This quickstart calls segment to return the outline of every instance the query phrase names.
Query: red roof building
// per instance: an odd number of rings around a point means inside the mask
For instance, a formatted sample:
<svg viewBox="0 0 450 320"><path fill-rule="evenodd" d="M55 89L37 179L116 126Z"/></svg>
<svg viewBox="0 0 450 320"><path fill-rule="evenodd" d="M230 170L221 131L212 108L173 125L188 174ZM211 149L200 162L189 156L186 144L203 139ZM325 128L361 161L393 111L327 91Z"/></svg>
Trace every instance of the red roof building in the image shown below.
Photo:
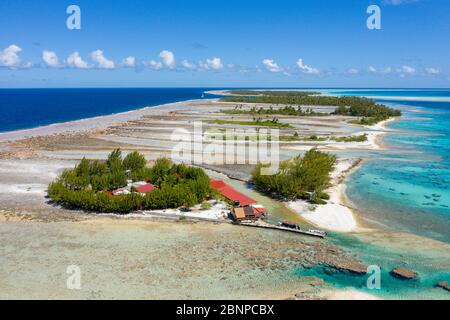
<svg viewBox="0 0 450 320"><path fill-rule="evenodd" d="M253 199L237 191L233 188L222 181L218 180L215 180L211 179L210 186L212 188L218 190L220 194L229 200L233 201L234 202L239 202L240 206L244 207L256 203L256 200Z"/></svg>
<svg viewBox="0 0 450 320"><path fill-rule="evenodd" d="M136 187L136 190L141 193L148 193L152 192L155 188L156 187L151 184L147 184L140 186Z"/></svg>
<svg viewBox="0 0 450 320"><path fill-rule="evenodd" d="M223 188L228 187L228 185L227 184L220 180L215 180L211 179L210 182L210 187L215 189L219 190Z"/></svg>
<svg viewBox="0 0 450 320"><path fill-rule="evenodd" d="M263 207L252 207L253 211L256 216L265 216L267 214L267 210Z"/></svg>

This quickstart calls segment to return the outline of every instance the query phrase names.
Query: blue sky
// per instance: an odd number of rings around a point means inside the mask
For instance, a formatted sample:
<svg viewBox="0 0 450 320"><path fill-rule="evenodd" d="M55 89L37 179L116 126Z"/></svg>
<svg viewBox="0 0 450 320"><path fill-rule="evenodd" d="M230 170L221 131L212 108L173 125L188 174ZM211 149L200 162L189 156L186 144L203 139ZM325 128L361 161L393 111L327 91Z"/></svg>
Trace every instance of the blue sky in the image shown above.
<svg viewBox="0 0 450 320"><path fill-rule="evenodd" d="M446 0L252 0L130 1L108 0L71 1L57 0L1 0L0 5L0 87L190 87L194 86L267 87L450 87L450 41L450 2ZM366 27L367 7L374 3L381 8L382 30L370 30ZM66 8L73 3L81 8L81 30L69 30L66 26Z"/></svg>

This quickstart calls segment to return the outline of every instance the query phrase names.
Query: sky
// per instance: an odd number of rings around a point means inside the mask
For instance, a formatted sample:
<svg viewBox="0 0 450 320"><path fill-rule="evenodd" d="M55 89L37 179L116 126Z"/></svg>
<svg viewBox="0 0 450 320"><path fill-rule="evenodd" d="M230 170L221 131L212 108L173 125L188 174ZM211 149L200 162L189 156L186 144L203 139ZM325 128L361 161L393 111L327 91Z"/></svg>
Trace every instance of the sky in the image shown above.
<svg viewBox="0 0 450 320"><path fill-rule="evenodd" d="M0 0L0 88L55 87L313 87L450 88L450 0L192 0L143 1L101 0ZM381 13L381 29L369 29L366 22L370 16L367 12L369 5L378 5ZM80 29L68 29L67 20L72 16L66 12L70 5L76 5L80 10Z"/></svg>

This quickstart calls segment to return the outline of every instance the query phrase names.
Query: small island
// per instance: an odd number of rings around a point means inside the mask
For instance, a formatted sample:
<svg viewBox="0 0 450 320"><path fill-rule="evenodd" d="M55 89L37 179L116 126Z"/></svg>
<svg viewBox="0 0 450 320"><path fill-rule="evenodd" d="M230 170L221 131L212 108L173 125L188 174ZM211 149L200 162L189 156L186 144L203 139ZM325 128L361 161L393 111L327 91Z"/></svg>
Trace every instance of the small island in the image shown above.
<svg viewBox="0 0 450 320"><path fill-rule="evenodd" d="M87 250L94 260L103 259L93 249L105 243L92 240L91 234L104 231L96 225L105 226L105 234L114 234L121 240L125 234L139 241L130 241L126 254L138 244L144 244L153 257L162 257L155 265L167 271L174 260L182 266L194 255L201 253L185 271L221 272L209 264L200 270L197 262L213 252L210 245L219 248L217 257L224 258L222 247L230 254L236 252L238 259L230 258L230 262L242 261L223 271L228 274L244 265L256 270L266 263L292 260L293 264L281 267L286 270L295 264L306 268L300 277L306 281L308 272L314 272L316 266L326 265L331 272L363 274L366 269L364 262L342 251L332 243L337 232L353 237L364 230L358 219L359 212L347 205L345 195L346 179L365 159L363 154L376 150L381 153L386 147L377 139L388 132L384 124L401 113L364 98L333 98L314 92L266 91L262 93L235 91L224 98L185 101L114 115L4 134L2 170L5 192L2 199L5 207L12 212L4 214L5 219L38 219L42 221L64 221L54 229L58 233L62 225L75 225L87 238L79 243L81 248L92 242ZM171 133L180 130L192 133L196 122L201 122L203 134L196 142L215 148L229 142L237 146L266 144L277 138L280 153L278 169L270 177L260 173L269 163L194 163L170 156L178 141L171 140ZM249 152L244 148L236 148L236 156L243 157ZM177 261L178 251L183 251L188 260ZM158 247L147 243L170 244L157 252ZM227 99L250 99L249 102L228 102ZM268 136L262 133L276 129L279 134ZM72 252L71 248L58 247L58 252ZM256 99L270 99L271 103L259 103ZM292 246L299 250L293 257ZM175 252L173 257L166 256L166 252ZM186 235L186 244L178 242ZM172 272L163 281L174 278ZM227 154L217 149L219 157ZM179 250L181 244L185 246L188 251ZM410 260L404 257L397 265ZM275 258L265 259L267 252ZM40 241L40 233L32 241ZM264 264L257 259L264 255ZM283 279L276 279L281 284L285 283ZM198 242L201 236L206 242ZM26 217L20 212L29 212Z"/></svg>
<svg viewBox="0 0 450 320"><path fill-rule="evenodd" d="M297 225L281 221L277 224L264 222L268 211L253 199L241 193L222 181L211 179L203 169L182 164L176 164L166 158L158 158L152 166L148 166L144 156L136 151L131 152L123 158L121 150L117 149L109 154L106 161L82 159L73 169L67 169L54 181L48 186L48 196L56 203L68 209L82 210L87 212L116 214L123 215L138 212L159 213L161 217L172 218L177 212L183 220L187 217L198 218L198 215L189 215L188 212L197 210L212 211L202 216L207 220L222 220L248 226L277 229L322 237L327 233L317 230L303 230ZM275 198L287 200L303 199L313 204L325 204L329 196L324 190L332 185L330 174L334 169L336 156L313 149L302 156L298 156L293 159L282 162L279 172L270 176L261 175L261 170L265 165L259 165L254 169L252 181L258 190ZM225 213L220 219L217 214L217 209Z"/></svg>
<svg viewBox="0 0 450 320"><path fill-rule="evenodd" d="M91 161L84 158L73 170L65 170L61 176L48 186L48 194L53 201L69 208L79 209L101 213L119 213L123 214L138 210L149 210L175 208L183 207L188 208L202 203L213 194L209 178L201 168L190 167L183 164L174 164L166 158L157 159L154 165L150 167L146 166L146 161L144 156L135 151L130 153L123 160L120 149L116 149L108 157L107 161Z"/></svg>

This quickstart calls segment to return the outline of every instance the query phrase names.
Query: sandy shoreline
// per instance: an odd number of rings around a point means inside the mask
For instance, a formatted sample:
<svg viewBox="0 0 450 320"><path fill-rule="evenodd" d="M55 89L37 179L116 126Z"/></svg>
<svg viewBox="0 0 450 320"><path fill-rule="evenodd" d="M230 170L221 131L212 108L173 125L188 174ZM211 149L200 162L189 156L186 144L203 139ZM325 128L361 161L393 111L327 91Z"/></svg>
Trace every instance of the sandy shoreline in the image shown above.
<svg viewBox="0 0 450 320"><path fill-rule="evenodd" d="M330 199L326 205L311 205L305 201L299 200L286 203L288 207L299 214L303 218L320 228L323 228L332 231L347 233L359 231L361 227L357 222L357 211L349 207L346 194L346 180L351 174L355 170L363 164L363 159L338 159L338 163L335 170L332 174L333 186L326 191L330 194ZM368 129L377 131L367 132L368 136L367 144L374 150L385 148L380 141L384 135L388 133L387 124L398 120L398 117L383 121L373 126L367 127Z"/></svg>
<svg viewBox="0 0 450 320"><path fill-rule="evenodd" d="M76 134L85 133L99 137L93 143L106 145L107 141L114 144L119 142L140 143L143 135L141 132L143 124L153 129L149 133L149 143L160 145L170 150L170 143L158 143L160 133L158 128L160 124L168 128L177 128L182 122L173 116L183 113L182 120L188 124L199 117L206 117L206 109L213 115L224 106L232 109L233 105L218 102L216 98L203 100L191 100L138 109L126 112L50 125L31 129L0 133L0 142L14 141L32 137L55 137L65 134L75 134L75 145L87 145L90 140L86 142L77 142ZM327 205L313 206L303 201L297 201L286 204L290 209L296 212L309 222L321 228L342 232L352 232L358 228L354 212L345 204L345 179L350 173L361 161L360 159L340 159L332 176L334 186L328 190L330 197ZM367 134L367 142L360 142L340 143L331 141L314 144L298 142L285 143L281 147L291 151L303 152L316 146L328 150L374 150L382 148L379 138L387 132L386 124L397 119L389 119L374 126L364 127L350 134ZM106 152L94 151L98 154L90 152L73 150L72 144L65 147L63 143L63 150L58 152L40 151L44 158L50 156L57 159L74 159L86 156L97 158L105 156ZM341 126L347 126L345 118L336 123L336 118L313 118L309 119L306 117L301 119L289 118L289 123L297 121L303 125L307 120L313 130L323 130L325 124L332 123L329 130L334 130L335 123ZM137 137L132 140L128 134L119 140L116 130L120 134L128 127L132 128L131 133ZM118 128L106 136L102 131L115 126ZM37 189L30 185L22 185L20 189L32 190ZM218 171L227 174L233 171L223 167ZM151 146L149 153L161 152ZM150 148L147 143L137 148ZM53 147L55 143L51 138L48 143ZM194 118L191 116L186 119L187 113L193 114ZM220 91L210 93L224 94ZM64 154L72 154L69 158ZM334 131L328 131L329 135ZM17 189L17 185L12 187Z"/></svg>
<svg viewBox="0 0 450 320"><path fill-rule="evenodd" d="M340 159L333 174L332 173L333 186L327 190L330 198L325 205L312 205L305 201L301 200L293 201L286 203L288 207L299 214L303 218L318 227L333 231L342 232L354 232L359 228L355 217L355 213L345 204L345 188L346 186L344 181L351 171L355 169L363 161L360 159Z"/></svg>
<svg viewBox="0 0 450 320"><path fill-rule="evenodd" d="M186 101L131 111L124 113L75 121L32 129L0 134L0 155L3 148L21 148L4 142L11 139L23 141L24 137L43 136L24 143L37 153L23 158L7 155L0 159L0 226L16 238L18 249L22 246L19 238L30 237L30 241L46 241L46 234L38 234L39 230L46 228L55 233L60 231L62 225L65 229L61 235L78 232L89 237L78 243L72 239L68 242L54 242L61 247L53 253L59 258L61 252L73 253L72 246L87 247L93 261L100 261L99 248L103 247L107 237L122 244L129 239L137 240L126 242L130 249L124 251L123 258L131 251L141 258L143 250L157 250L162 237L168 237L167 242L174 253L178 251L180 238L186 237L185 251L191 249L193 240L205 237L200 246L201 254L193 260L192 255L198 252L194 250L188 252L179 265L193 264L185 269L176 270L171 274L166 263L168 251L155 252L153 256L158 258L158 266L169 273L160 279L161 286L169 290L163 296L178 297L170 289L173 284L168 279L175 279L182 283L197 286L204 276L195 279L177 278L179 274L196 272L198 268L195 262L208 260L217 248L217 262L225 256L220 248L226 247L230 254L249 244L258 243L258 253L253 246L246 247L236 261L254 253L250 261L266 255L268 246L273 246L269 253L274 255L259 261L255 270L270 261L266 269L261 271L261 276L267 277L267 270L272 270L273 265L285 260L279 255L280 249L277 245L286 245L286 253L290 252L298 241L301 249L293 259L303 266L306 254L328 261L328 256L333 253L333 259L351 260L335 249L326 247L334 241L309 239L278 232L245 229L220 222L226 209L219 206L209 211L194 211L185 216L189 221L181 221L182 213L176 211L137 213L128 217L119 217L111 215L88 215L49 204L45 198L47 185L66 168L70 168L84 156L102 160L114 147L121 147L123 151L136 150L155 157L170 149L168 137L174 129L189 128L193 121L227 118L219 112L225 108L235 108L232 104L221 103L214 99ZM346 200L345 181L353 171L362 164L365 158L361 154L383 148L378 139L393 130L386 128L386 124L397 119L392 119L370 127L349 125L347 117L280 117L282 122L292 123L294 129L282 130L283 134L293 135L294 130L303 136L315 134L322 136L344 136L368 134L368 141L341 143L330 140L324 142L292 141L279 144L283 160L315 147L327 152L336 151L343 152L332 175L334 186L329 190L330 198L328 204L311 210L311 204L298 202L285 205L278 201L272 210L273 218L279 221L286 219L323 229L346 233L358 232L357 237L370 237L371 231L360 226L357 211ZM239 298L276 298L285 299L298 294L295 299L311 298L302 285L295 288L299 281L308 281L307 277L293 277L294 283L286 280L286 270L292 270L292 265L282 266L280 277L272 276L273 281L257 289L242 292ZM361 291L323 287L311 299L373 299L376 297ZM241 172L244 182L251 172L252 166L224 166L210 166L222 180L233 176L229 173ZM215 281L213 291L219 283L236 286L242 282L244 277L222 280L230 274L226 267L217 266L222 274ZM272 199L256 194L242 182L240 191L254 197L269 209ZM147 287L142 286L140 293L127 292L125 297L148 297ZM113 281L114 285L101 296L113 296L121 284ZM114 262L114 267L129 269L128 261L123 265L119 254ZM136 269L140 272L129 275L131 279L141 279L140 268L148 262L143 260ZM226 291L217 290L215 296L223 298ZM17 296L17 288L10 287L11 296ZM164 217L171 216L173 221L162 221ZM216 247L210 245L210 238L217 242ZM248 238L248 243L242 244L241 237ZM148 275L148 280L163 273ZM155 241L152 245L144 245L148 240ZM136 252L135 244L143 244ZM244 120L246 116L235 116L235 118ZM91 234L98 234L94 242ZM183 291L180 297L192 291ZM11 282L18 280L10 275ZM211 270L209 264L203 271ZM64 296L64 291L54 296ZM199 230L193 238L193 230ZM230 129L236 126L223 126ZM126 228L127 236L122 235ZM54 254L43 251L45 255ZM41 222L59 222L54 224ZM159 293L153 297L162 297ZM65 261L58 261L63 266ZM128 227L135 224L139 227Z"/></svg>
<svg viewBox="0 0 450 320"><path fill-rule="evenodd" d="M26 129L22 129L4 132L0 132L0 142L11 141L33 137L67 133L77 133L86 132L94 130L101 130L114 125L122 124L128 121L136 120L147 115L157 114L159 112L167 112L176 111L183 107L196 102L202 101L204 102L213 101L216 99L206 99L202 100L189 100L154 106L149 106L129 111L87 118L52 124Z"/></svg>

